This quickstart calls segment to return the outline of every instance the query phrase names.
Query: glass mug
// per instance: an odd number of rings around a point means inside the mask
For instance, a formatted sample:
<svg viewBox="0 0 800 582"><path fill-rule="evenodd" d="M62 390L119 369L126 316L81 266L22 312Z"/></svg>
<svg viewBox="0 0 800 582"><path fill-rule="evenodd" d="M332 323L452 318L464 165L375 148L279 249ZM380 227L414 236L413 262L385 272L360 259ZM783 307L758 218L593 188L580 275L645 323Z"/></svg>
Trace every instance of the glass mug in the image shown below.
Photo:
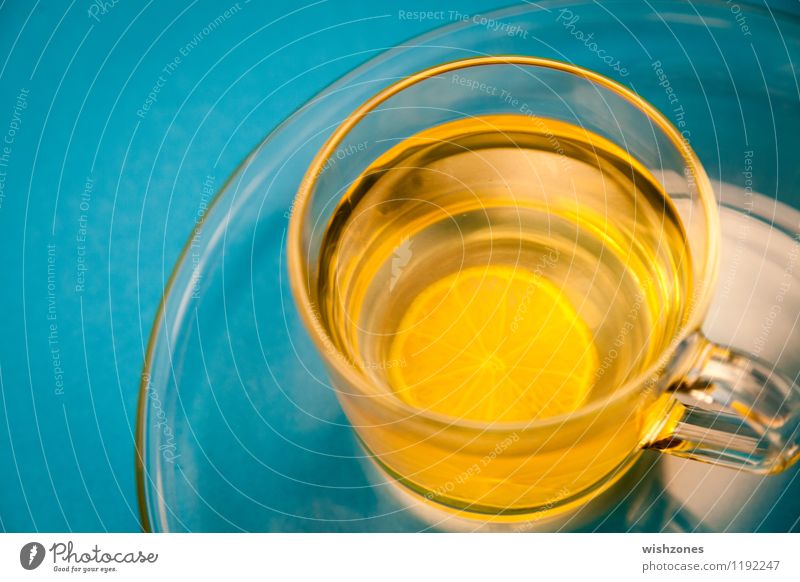
<svg viewBox="0 0 800 582"><path fill-rule="evenodd" d="M716 203L710 182L686 139L659 112L628 89L596 73L557 61L519 56L473 58L440 65L394 83L362 105L337 127L308 168L293 205L288 238L289 275L295 299L307 328L324 359L342 407L369 455L394 479L434 505L483 520L516 521L581 505L614 484L648 447L684 457L765 473L780 471L798 458L798 395L793 383L762 361L708 341L700 330L715 287L720 237Z"/></svg>

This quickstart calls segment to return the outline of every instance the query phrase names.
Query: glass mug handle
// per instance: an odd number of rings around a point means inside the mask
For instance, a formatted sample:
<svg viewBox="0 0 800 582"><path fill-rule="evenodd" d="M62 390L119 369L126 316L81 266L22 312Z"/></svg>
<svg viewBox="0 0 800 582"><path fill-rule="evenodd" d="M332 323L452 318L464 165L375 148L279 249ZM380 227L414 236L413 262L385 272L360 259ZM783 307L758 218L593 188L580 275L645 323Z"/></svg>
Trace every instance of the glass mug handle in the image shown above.
<svg viewBox="0 0 800 582"><path fill-rule="evenodd" d="M648 447L678 456L759 473L775 473L785 469L800 458L800 395L794 381L775 370L775 366L743 352L716 344L698 334L694 339L699 343L699 356L690 372L670 388L678 402L664 430Z"/></svg>

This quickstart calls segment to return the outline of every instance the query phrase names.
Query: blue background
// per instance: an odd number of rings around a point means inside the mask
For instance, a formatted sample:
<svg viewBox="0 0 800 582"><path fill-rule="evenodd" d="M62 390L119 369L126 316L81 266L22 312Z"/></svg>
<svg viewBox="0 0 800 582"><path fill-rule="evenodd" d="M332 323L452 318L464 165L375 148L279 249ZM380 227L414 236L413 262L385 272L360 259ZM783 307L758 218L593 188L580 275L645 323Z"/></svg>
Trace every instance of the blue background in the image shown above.
<svg viewBox="0 0 800 582"><path fill-rule="evenodd" d="M219 184L270 130L312 95L381 48L394 45L447 22L400 20L397 11L449 9L445 2L241 1L226 19L224 13L234 1L148 2L119 1L104 12L86 0L70 2L5 2L0 5L0 135L18 125L12 141L0 210L2 283L0 297L0 531L129 531L139 529L134 473L134 428L139 378L150 327L170 270L192 228L205 177L213 174ZM55 320L48 304L48 247L55 244ZM76 292L81 242L77 240L80 229L85 228L85 290ZM500 7L507 2L460 1L458 10L472 13ZM149 110L137 116L162 75L162 86ZM54 348L63 372L63 394L57 394ZM19 121L13 116L18 94L29 90ZM247 113L271 91L267 107L259 107L240 125ZM80 206L88 178L92 181L88 205ZM222 15L223 19L209 35L202 29ZM178 55L181 61L172 73L162 71ZM57 345L49 342L51 322L57 326ZM327 62L312 75L294 76Z"/></svg>
<svg viewBox="0 0 800 582"><path fill-rule="evenodd" d="M455 1L352 2L333 0L311 3L283 1L105 2L59 2L6 1L0 4L0 136L12 136L6 166L0 167L0 179L5 179L0 202L0 269L0 531L131 531L139 529L134 472L134 429L139 377L151 324L170 270L192 229L206 176L214 176L218 185L271 129L320 89L379 51L450 21L400 19L398 10L454 10ZM472 15L501 7L509 2L458 0L458 11ZM48 244L55 251L48 283ZM217 18L218 24L206 35L202 30ZM180 56L174 71L163 69ZM83 272L85 288L75 288ZM268 106L255 107L266 95ZM77 239L85 228L85 243Z"/></svg>

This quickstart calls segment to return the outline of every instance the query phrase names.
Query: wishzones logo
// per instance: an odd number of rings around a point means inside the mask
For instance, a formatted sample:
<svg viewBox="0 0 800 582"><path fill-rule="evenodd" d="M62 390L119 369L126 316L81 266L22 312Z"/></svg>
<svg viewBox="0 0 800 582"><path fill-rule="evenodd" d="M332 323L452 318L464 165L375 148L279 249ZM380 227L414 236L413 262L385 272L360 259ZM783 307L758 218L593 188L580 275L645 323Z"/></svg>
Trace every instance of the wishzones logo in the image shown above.
<svg viewBox="0 0 800 582"><path fill-rule="evenodd" d="M44 559L46 552L44 546L37 542L30 542L23 546L20 552L20 562L23 568L27 570L33 570L40 566Z"/></svg>

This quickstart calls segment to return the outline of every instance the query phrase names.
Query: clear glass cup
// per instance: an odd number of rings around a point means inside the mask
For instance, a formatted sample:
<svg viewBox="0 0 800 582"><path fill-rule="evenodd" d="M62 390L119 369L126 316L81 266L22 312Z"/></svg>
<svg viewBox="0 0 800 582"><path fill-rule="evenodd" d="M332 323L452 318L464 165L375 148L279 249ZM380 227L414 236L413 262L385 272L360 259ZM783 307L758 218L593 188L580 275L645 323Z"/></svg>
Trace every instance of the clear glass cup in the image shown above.
<svg viewBox="0 0 800 582"><path fill-rule="evenodd" d="M780 471L798 458L798 394L792 382L774 371L771 365L709 341L700 332L715 286L720 237L716 203L708 178L686 139L670 122L634 92L596 73L558 61L519 56L469 58L433 67L396 82L363 104L340 124L309 166L292 207L288 239L288 266L294 296L305 324L324 359L344 411L372 458L392 477L433 504L486 520L520 520L532 514L556 513L586 502L615 483L647 447L687 457L759 472ZM571 413L539 420L489 423L465 420L415 408L376 384L375 377L344 354L333 339L336 335L319 315L320 267L326 225L353 182L399 139L456 119L497 114L521 114L544 120L558 120L577 125L609 141L636 158L657 179L680 215L692 261L691 293L682 322L650 366L626 380L605 396Z"/></svg>

